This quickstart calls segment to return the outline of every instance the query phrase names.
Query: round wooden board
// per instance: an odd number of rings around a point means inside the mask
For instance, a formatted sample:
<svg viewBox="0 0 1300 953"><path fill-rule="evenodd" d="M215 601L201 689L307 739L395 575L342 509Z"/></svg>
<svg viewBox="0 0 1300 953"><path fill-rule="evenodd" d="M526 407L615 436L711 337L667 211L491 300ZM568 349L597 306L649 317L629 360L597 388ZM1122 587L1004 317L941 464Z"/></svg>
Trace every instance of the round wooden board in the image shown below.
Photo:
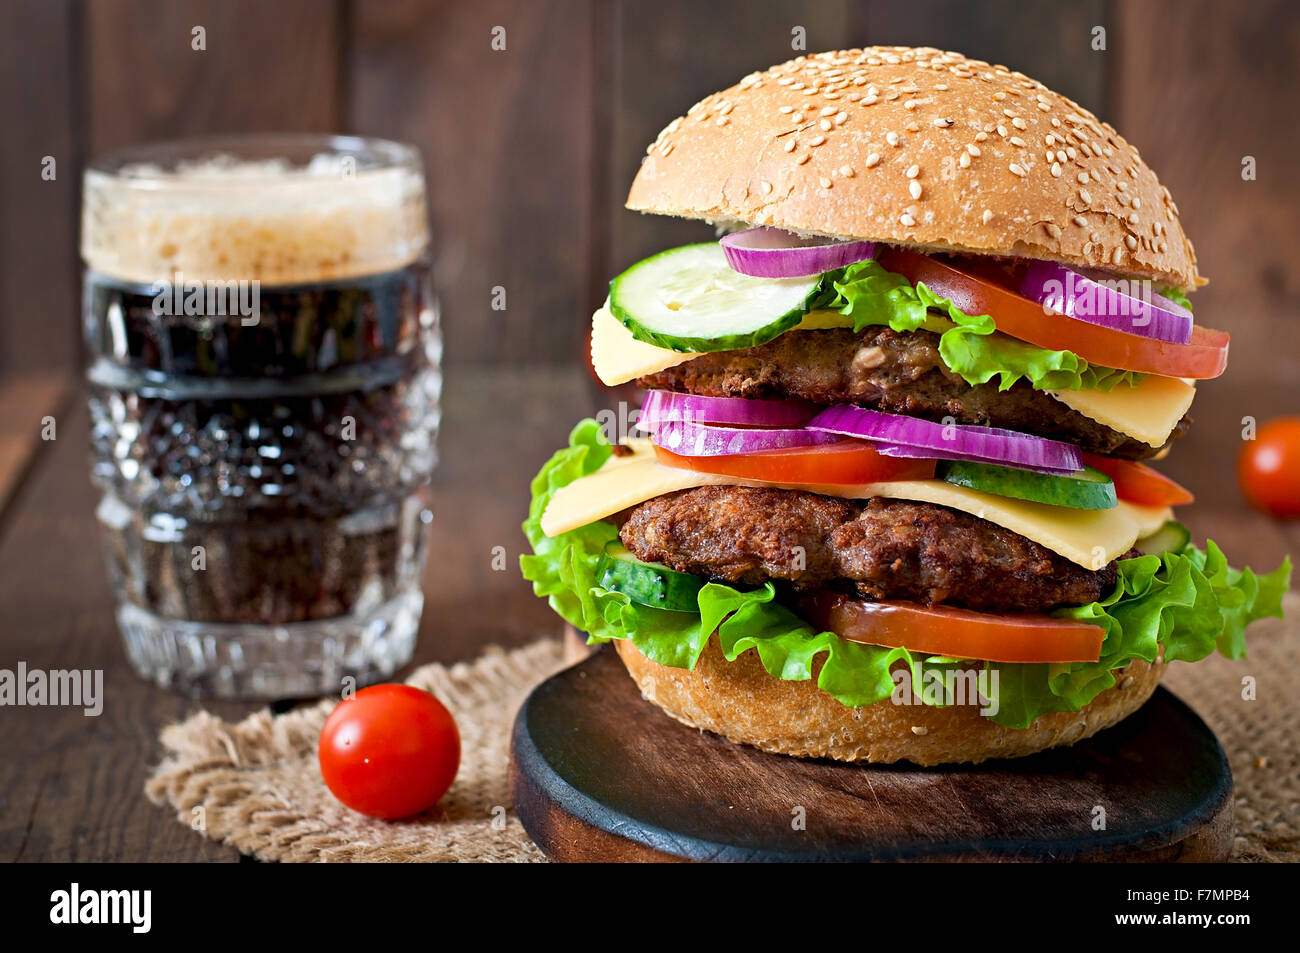
<svg viewBox="0 0 1300 953"><path fill-rule="evenodd" d="M513 803L526 830L550 858L563 861L705 860L728 861L1211 861L1227 859L1232 847L1232 782L1227 760L1212 732L1189 708L1164 689L1121 724L1077 745L1021 759L941 768L855 765L771 755L684 726L643 700L613 650L607 647L538 686L520 709L512 735L510 780ZM1093 830L1098 806L1105 811L1105 830Z"/></svg>

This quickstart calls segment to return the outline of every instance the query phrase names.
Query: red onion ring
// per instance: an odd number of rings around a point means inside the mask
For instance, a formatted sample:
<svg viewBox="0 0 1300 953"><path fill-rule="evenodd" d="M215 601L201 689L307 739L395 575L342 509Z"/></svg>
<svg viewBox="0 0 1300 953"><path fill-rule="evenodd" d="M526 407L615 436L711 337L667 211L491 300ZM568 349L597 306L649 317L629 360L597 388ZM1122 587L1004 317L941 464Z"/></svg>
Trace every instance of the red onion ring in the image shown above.
<svg viewBox="0 0 1300 953"><path fill-rule="evenodd" d="M1060 314L1082 321L1147 338L1185 345L1192 339L1193 314L1177 303L1149 289L1143 281L1144 293L1139 296L1126 293L1106 283L1112 280L1099 275L1096 279L1053 262L1035 261L1027 269L1019 289L1021 294ZM1112 279L1124 283L1137 283L1119 279Z"/></svg>
<svg viewBox="0 0 1300 953"><path fill-rule="evenodd" d="M822 239L805 239L785 230L764 226L726 235L720 240L727 262L735 272L756 277L775 278L804 277L825 273L874 256L877 243L870 241L829 241Z"/></svg>

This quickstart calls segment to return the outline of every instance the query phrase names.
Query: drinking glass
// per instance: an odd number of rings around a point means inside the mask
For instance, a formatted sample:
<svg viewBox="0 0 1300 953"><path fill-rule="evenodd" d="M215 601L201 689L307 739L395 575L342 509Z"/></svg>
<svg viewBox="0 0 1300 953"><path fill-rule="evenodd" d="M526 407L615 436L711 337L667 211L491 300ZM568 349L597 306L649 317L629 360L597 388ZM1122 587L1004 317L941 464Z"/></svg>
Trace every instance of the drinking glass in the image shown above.
<svg viewBox="0 0 1300 953"><path fill-rule="evenodd" d="M411 657L423 603L421 584L440 411L441 335L431 283L425 184L418 150L384 140L312 135L256 135L150 145L109 155L90 165L84 179L82 246L92 480L101 495L97 513L128 658L142 677L190 694L229 697L299 697L338 691L349 675L360 683L386 678Z"/></svg>

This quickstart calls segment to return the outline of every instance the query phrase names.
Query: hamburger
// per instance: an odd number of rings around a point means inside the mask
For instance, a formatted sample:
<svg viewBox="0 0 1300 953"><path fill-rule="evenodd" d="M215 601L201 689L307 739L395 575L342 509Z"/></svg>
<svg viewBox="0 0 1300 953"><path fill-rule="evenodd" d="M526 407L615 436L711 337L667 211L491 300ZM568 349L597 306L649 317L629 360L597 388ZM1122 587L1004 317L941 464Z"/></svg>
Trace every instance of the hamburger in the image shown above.
<svg viewBox="0 0 1300 953"><path fill-rule="evenodd" d="M773 753L850 761L937 764L1019 756L1078 741L1123 719L1148 700L1168 663L1244 654L1244 627L1280 610L1290 562L1267 575L1232 568L1211 540L1198 547L1172 511L1193 495L1151 467L1187 429L1196 382L1222 374L1229 336L1195 321L1187 295L1204 283L1172 197L1131 144L1085 109L1020 73L938 49L876 47L804 56L747 77L674 118L649 147L626 203L631 210L711 222L720 240L667 249L618 274L592 320L591 366L606 386L636 382L646 393L633 430L610 414L581 423L533 481L523 573L557 613L595 643L612 642L645 698L679 721Z"/></svg>

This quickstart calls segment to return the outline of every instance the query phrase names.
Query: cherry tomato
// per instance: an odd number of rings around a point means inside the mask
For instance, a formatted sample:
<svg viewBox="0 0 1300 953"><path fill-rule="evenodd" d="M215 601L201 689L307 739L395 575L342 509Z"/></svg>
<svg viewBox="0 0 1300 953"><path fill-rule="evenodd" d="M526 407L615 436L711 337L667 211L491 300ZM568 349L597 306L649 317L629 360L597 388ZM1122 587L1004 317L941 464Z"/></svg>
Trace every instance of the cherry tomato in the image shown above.
<svg viewBox="0 0 1300 953"><path fill-rule="evenodd" d="M935 461L882 456L866 441L846 440L832 444L748 453L696 457L676 454L655 444L654 450L659 463L678 468L775 483L816 485L837 484L851 485L887 481L928 479L934 476Z"/></svg>
<svg viewBox="0 0 1300 953"><path fill-rule="evenodd" d="M328 717L320 735L318 758L322 775L331 792L345 805L368 816L387 820L408 817L432 807L450 788L460 764L460 737L454 720L444 705L433 695L405 684L383 684L359 690L353 698L341 702Z"/></svg>
<svg viewBox="0 0 1300 953"><path fill-rule="evenodd" d="M1229 343L1228 333L1195 325L1190 343L1180 344L1153 339L1061 315L1045 314L1043 306L1025 297L1003 283L1006 276L988 266L959 266L906 249L892 248L877 256L881 265L915 283L919 281L969 315L990 314L998 331L1048 350L1068 350L1097 365L1171 377L1205 379L1221 376L1226 366Z"/></svg>
<svg viewBox="0 0 1300 953"><path fill-rule="evenodd" d="M1255 507L1276 517L1291 518L1300 516L1300 417L1293 416L1279 418L1268 422L1258 429L1254 440L1246 441L1238 457L1237 465L1239 482L1246 498Z"/></svg>
<svg viewBox="0 0 1300 953"><path fill-rule="evenodd" d="M1085 464L1102 472L1113 481L1118 499L1143 505L1160 506L1169 506L1186 504L1194 502L1194 495L1181 485L1150 467L1142 463L1085 452L1082 455Z"/></svg>
<svg viewBox="0 0 1300 953"><path fill-rule="evenodd" d="M904 647L913 651L956 658L1015 663L1098 661L1105 632L1100 626L1035 614L1003 615L942 606L929 607L905 602L872 602L823 589L799 602L800 612L810 623L849 641L892 647Z"/></svg>

